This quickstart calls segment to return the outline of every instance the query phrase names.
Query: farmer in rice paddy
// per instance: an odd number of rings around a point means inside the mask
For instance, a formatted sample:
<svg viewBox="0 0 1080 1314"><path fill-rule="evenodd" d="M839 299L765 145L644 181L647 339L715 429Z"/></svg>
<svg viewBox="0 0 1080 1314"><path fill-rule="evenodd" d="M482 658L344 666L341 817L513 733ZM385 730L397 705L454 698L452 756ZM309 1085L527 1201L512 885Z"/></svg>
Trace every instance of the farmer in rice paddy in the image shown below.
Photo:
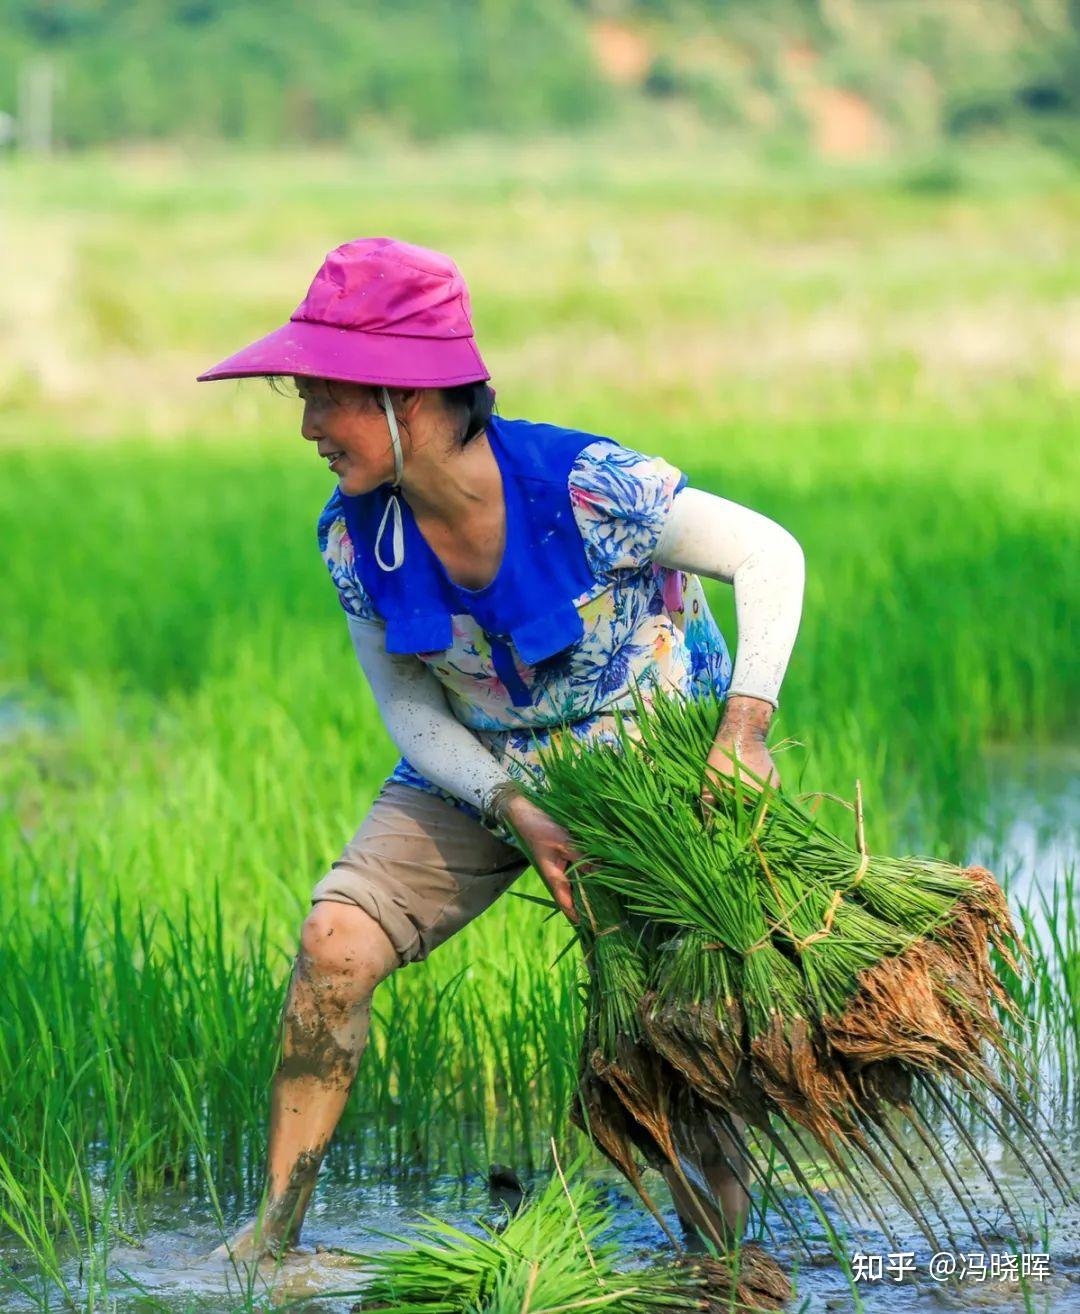
<svg viewBox="0 0 1080 1314"><path fill-rule="evenodd" d="M397 968L420 961L487 908L532 863L563 913L575 917L568 868L577 856L566 832L518 790L553 737L612 735L615 710L631 707L634 688L724 695L728 700L708 763L730 773L732 754L761 780L777 779L765 738L799 623L803 585L803 555L791 534L752 510L692 487L669 462L591 433L496 415L489 374L474 340L467 285L448 256L399 241L375 237L348 242L328 255L291 321L200 376L205 380L258 376L293 377L304 404L301 433L338 481L318 520L318 538L356 653L401 758L353 836L316 886L303 928L283 1019L283 1054L273 1082L266 1209L228 1244L240 1258L279 1251L296 1243L320 1164L345 1104L365 1045L372 992ZM737 1230L747 1201L713 1139L688 1127L721 1211L715 1224ZM739 632L734 668L697 576L733 583ZM681 1184L666 1173L684 1227L698 1217Z"/></svg>

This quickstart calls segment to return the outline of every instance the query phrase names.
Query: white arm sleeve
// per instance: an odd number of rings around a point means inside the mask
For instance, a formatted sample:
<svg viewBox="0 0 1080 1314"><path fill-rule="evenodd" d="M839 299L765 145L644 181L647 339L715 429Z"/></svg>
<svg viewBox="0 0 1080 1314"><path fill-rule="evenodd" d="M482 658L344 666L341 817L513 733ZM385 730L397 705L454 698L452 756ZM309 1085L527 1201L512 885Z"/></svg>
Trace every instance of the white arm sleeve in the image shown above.
<svg viewBox="0 0 1080 1314"><path fill-rule="evenodd" d="M775 703L800 623L805 573L803 551L795 538L775 522L741 505L688 486L675 496L652 557L656 564L733 583L739 640L729 695L741 694Z"/></svg>
<svg viewBox="0 0 1080 1314"><path fill-rule="evenodd" d="M484 811L490 803L491 791L512 779L470 729L453 717L438 679L413 655L389 654L385 647L385 629L380 623L351 616L346 616L356 654L371 687L384 724L394 744L412 766L428 780Z"/></svg>

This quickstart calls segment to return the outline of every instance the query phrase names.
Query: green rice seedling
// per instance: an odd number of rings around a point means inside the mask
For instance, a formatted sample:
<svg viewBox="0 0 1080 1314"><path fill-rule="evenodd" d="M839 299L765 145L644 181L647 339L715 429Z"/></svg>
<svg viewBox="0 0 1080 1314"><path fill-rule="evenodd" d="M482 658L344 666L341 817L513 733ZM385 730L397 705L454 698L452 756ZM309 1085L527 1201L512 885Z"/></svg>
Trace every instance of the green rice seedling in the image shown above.
<svg viewBox="0 0 1080 1314"><path fill-rule="evenodd" d="M487 1227L477 1236L432 1218L417 1226L414 1236L389 1238L404 1248L355 1256L369 1277L356 1293L362 1296L361 1308L400 1314L521 1314L522 1310L551 1314L574 1310L607 1309L619 1314L638 1314L666 1310L776 1309L791 1293L786 1279L757 1247L747 1245L727 1263L711 1259L623 1271L617 1266L617 1245L604 1235L612 1221L596 1190L579 1180L580 1163L564 1175L559 1167L542 1190L497 1232Z"/></svg>
<svg viewBox="0 0 1080 1314"><path fill-rule="evenodd" d="M30 1173L25 1162L0 1152L0 1227L18 1239L34 1266L27 1277L22 1275L28 1265L0 1266L0 1276L36 1308L46 1312L57 1307L94 1314L106 1307L109 1297L109 1270L112 1251L118 1241L128 1243L134 1240L124 1224L126 1183L131 1169L144 1157L147 1147L134 1141L121 1149L111 1172L101 1181L68 1139L68 1157L66 1163L51 1162Z"/></svg>
<svg viewBox="0 0 1080 1314"><path fill-rule="evenodd" d="M205 920L184 909L176 919L147 917L115 905L106 917L96 913L75 888L72 909L36 918L11 916L0 933L0 1152L13 1190L1 1193L9 1228L45 1257L43 1237L65 1235L79 1189L75 1164L112 1198L110 1226L139 1227L145 1204L165 1185L204 1191L211 1176L219 1185L224 1206L242 1212L261 1180L267 1095L289 962L260 932L243 944L230 943L221 906ZM475 1172L497 1158L537 1163L550 1134L565 1134L580 1034L576 963L537 956L497 969L485 964L450 974L416 974L416 986L432 981L434 1000L404 977L392 978L376 997L376 1026L336 1152L367 1172L417 1167ZM196 1157L181 1075L195 1092L205 1144Z"/></svg>
<svg viewBox="0 0 1080 1314"><path fill-rule="evenodd" d="M798 1020L805 1014L797 972L771 941L764 907L750 869L751 857L746 840L732 831L710 834L699 824L692 801L667 789L644 755L624 751L632 739L624 722L620 745L602 744L590 750L589 759L596 775L596 788L580 799L571 799L561 781L555 756L560 755L573 773L579 752L569 737L546 759L547 786L541 791L545 803L579 840L592 865L583 884L608 887L631 913L652 923L701 932L713 952L730 954L735 961L723 969L729 976L739 971L741 1008L751 1036L751 1048L767 1062L778 1018Z"/></svg>
<svg viewBox="0 0 1080 1314"><path fill-rule="evenodd" d="M1030 912L1024 911L1025 935L1032 966L1029 976L1032 994L1027 1015L1033 1014L1052 1056L1051 1072L1058 1080L1060 1097L1065 1107L1080 1068L1080 885L1075 868L1070 866L1050 891L1039 890L1037 907L1041 913L1038 926ZM1023 979L1015 974L1009 980L1018 982Z"/></svg>
<svg viewBox="0 0 1080 1314"><path fill-rule="evenodd" d="M644 1187L634 1159L635 1147L653 1164L677 1160L669 1111L659 1106L654 1092L662 1087L657 1056L641 1043L643 1027L634 1001L643 995L647 982L641 920L621 908L616 898L599 884L589 893L580 885L574 890L579 920L578 937L582 945L587 973L585 990L587 1023L580 1051L578 1093L571 1112L575 1123L593 1136L594 1142L631 1182L664 1231L667 1225Z"/></svg>
<svg viewBox="0 0 1080 1314"><path fill-rule="evenodd" d="M964 955L964 967L978 976L969 1005L985 1016L985 994L1001 999L1001 988L986 966L988 941L1005 955L1017 941L1005 899L990 875L976 868L965 871L929 860L881 858L866 852L860 804L856 807L857 848L843 842L796 800L774 792L762 793L748 809L737 771L735 781L711 780L715 798L706 819L711 833L726 829L749 837L760 866L763 895L771 905L772 925L800 957L803 973L813 975L812 957L843 951L856 955L850 963L836 962L821 976L814 994L821 1019L840 1015L858 974L873 962L898 955L921 938L936 939ZM704 699L690 712L675 699L658 699L643 722L653 768L692 798L699 792L705 757L720 713L717 705ZM844 922L853 919L850 935L841 934ZM996 1041L999 1033L990 1026L987 1038ZM830 934L838 919L837 935Z"/></svg>
<svg viewBox="0 0 1080 1314"><path fill-rule="evenodd" d="M577 875L579 903L587 905L596 890L644 924L638 938L650 955L650 989L623 1004L637 1007L648 1044L668 1065L654 1071L653 1086L619 1098L639 1123L650 1124L640 1101L653 1101L656 1120L678 1102L672 1079L730 1116L738 1112L767 1137L771 1123L808 1130L863 1201L868 1197L851 1157L861 1158L934 1243L937 1235L927 1210L937 1203L924 1171L891 1126L890 1106L905 1116L979 1237L979 1222L935 1135L912 1101L912 1078L928 1080L943 1100L942 1078L957 1080L967 1096L1004 1102L1055 1185L1067 1195L1069 1184L1032 1124L990 1069L982 1051L986 1043L1015 1071L1020 1067L993 1009L1008 998L989 965L991 946L1016 968L1014 929L1005 900L989 873L923 860L874 859L867 851L858 806L856 844L845 844L796 801L768 788L752 793L739 774L703 779L720 707L656 694L649 706L639 695L632 720L623 718L617 742L585 745L566 739L545 754L545 777L533 796L570 831L585 857ZM1031 1153L1025 1161L1036 1189L1048 1189ZM657 1137L668 1162L678 1163L678 1148ZM626 1029L640 1049L637 1020ZM734 1017L744 1028L734 1044Z"/></svg>

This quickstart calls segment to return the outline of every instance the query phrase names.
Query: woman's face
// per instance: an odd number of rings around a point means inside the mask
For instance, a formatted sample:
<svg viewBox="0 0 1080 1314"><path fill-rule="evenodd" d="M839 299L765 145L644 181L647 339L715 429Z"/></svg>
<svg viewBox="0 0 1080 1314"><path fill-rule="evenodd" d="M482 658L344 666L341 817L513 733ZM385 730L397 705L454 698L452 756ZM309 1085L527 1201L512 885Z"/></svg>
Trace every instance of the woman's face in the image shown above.
<svg viewBox="0 0 1080 1314"><path fill-rule="evenodd" d="M393 452L385 413L374 390L368 386L296 376L295 382L304 407L301 431L305 439L316 444L320 456L338 478L339 487L343 493L352 496L368 492L385 482L392 482L394 474Z"/></svg>

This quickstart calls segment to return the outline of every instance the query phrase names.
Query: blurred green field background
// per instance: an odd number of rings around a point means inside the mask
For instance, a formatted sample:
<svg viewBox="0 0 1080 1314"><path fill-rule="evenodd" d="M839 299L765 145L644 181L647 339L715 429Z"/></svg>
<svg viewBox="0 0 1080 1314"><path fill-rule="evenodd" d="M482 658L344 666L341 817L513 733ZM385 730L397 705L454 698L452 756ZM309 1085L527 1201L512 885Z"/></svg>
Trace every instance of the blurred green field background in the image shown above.
<svg viewBox="0 0 1080 1314"><path fill-rule="evenodd" d="M78 1225L77 1165L104 1156L147 1188L203 1169L255 1178L280 994L310 889L351 834L394 757L357 666L315 540L315 518L334 485L298 433L299 405L259 383L195 385L194 373L289 316L326 249L356 235L386 233L451 251L471 285L477 330L503 413L590 428L681 464L695 484L752 505L792 529L807 550L806 619L785 685L776 735L801 741L780 759L788 787L866 793L870 845L969 854L986 816L984 749L1004 742L1018 752L1075 736L1079 671L1070 612L1078 566L1077 455L1080 450L1080 179L1054 156L971 152L948 160L774 169L726 154L716 143L622 139L600 132L522 145L482 139L404 151L247 155L174 149L0 163L0 464L0 614L0 899L0 1156L15 1178L32 1171L58 1188L5 1207L46 1254L49 1220ZM381 991L374 1037L338 1149L395 1167L533 1155L563 1123L577 1040L571 959L550 968L567 934L533 905L509 897L449 946ZM1075 1039L1079 995L1075 938L1057 957L1071 964L1071 995L1046 986L1046 1006ZM734 642L730 589L709 590ZM139 939L137 913L172 917Z"/></svg>
<svg viewBox="0 0 1080 1314"><path fill-rule="evenodd" d="M195 386L196 370L287 317L325 250L353 234L389 232L451 251L466 272L501 411L590 428L681 464L699 485L748 502L792 528L807 548L809 583L805 618L777 728L805 742L787 770L810 787L846 788L861 774L882 841L955 841L986 742L1053 738L1069 732L1078 668L1065 617L1076 558L1076 383L1080 375L1080 184L1048 162L1003 186L1007 162L975 159L943 194L905 170L761 172L684 148L645 156L600 138L516 149L481 143L403 156L188 157L174 154L13 163L4 176L8 313L0 331L5 543L3 670L13 725L40 701L49 743L70 772L84 742L99 774L114 762L136 816L142 805L131 772L168 782L179 837L187 833L181 795L209 776L162 745L194 728L191 750L212 755L253 834L243 839L250 867L300 898L390 761L314 545L314 519L333 485L298 432L299 406L256 381ZM171 892L237 877L229 827L197 826L199 851ZM45 808L59 796L47 769L17 791L23 807ZM157 874L117 869L115 855L101 880L160 893ZM291 848L254 857L287 812ZM280 740L290 774L270 769L266 744ZM728 589L712 589L734 639ZM91 795L78 788L63 807L88 808Z"/></svg>

